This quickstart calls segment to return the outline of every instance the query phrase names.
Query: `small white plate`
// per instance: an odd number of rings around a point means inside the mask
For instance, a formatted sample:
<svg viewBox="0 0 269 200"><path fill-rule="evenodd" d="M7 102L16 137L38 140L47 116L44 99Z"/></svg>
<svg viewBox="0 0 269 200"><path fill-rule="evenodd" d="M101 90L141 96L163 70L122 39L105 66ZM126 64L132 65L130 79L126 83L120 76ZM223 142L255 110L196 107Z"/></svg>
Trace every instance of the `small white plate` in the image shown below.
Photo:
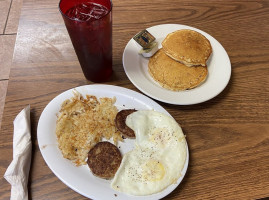
<svg viewBox="0 0 269 200"><path fill-rule="evenodd" d="M188 26L176 24L164 24L151 27L147 29L156 39L161 49L161 43L168 34L177 30L184 29L189 29L194 30L202 34L210 41L213 51L207 63L208 69L208 77L202 84L195 88L190 90L176 92L162 88L150 75L148 72L148 62L149 58L145 58L137 53L142 47L132 39L128 42L123 53L123 64L125 72L132 83L141 91L148 96L160 101L171 104L180 105L188 105L200 103L212 99L224 90L230 80L231 72L231 64L227 53L220 43L210 35L198 29Z"/></svg>
<svg viewBox="0 0 269 200"><path fill-rule="evenodd" d="M187 155L184 167L182 171L182 175L175 184L171 185L163 191L159 193L147 196L130 196L113 190L110 186L111 181L102 179L94 176L87 165L77 167L70 161L64 158L58 148L57 139L55 132L57 119L56 115L59 111L62 103L64 100L69 99L73 96L73 90L76 90L84 96L88 94L94 95L99 98L102 97L116 97L116 102L115 104L119 110L124 109L130 109L134 108L138 110L147 110L152 109L170 115L165 109L146 96L128 89L116 86L95 84L97 85L88 85L75 88L64 92L53 99L44 109L40 117L37 129L37 135L39 147L42 155L45 161L49 167L58 178L69 187L75 191L86 197L98 200L100 199L105 200L109 200L113 199L118 200L136 199L147 200L160 199L166 196L176 188L182 180L187 170L189 159L188 146L187 149ZM120 142L118 146L120 146L120 150L123 154L131 150L134 144L134 140L130 139L125 139L124 142Z"/></svg>

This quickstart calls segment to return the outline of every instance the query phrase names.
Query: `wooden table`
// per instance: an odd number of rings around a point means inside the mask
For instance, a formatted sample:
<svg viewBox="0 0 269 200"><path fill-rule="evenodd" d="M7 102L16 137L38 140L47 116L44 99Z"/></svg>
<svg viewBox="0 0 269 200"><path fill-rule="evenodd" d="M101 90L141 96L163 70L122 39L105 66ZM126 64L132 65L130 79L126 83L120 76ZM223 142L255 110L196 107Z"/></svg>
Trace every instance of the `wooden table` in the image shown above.
<svg viewBox="0 0 269 200"><path fill-rule="evenodd" d="M269 4L267 0L246 1L222 0L224 1L209 0L200 2L193 0L155 0L154 2L138 0L113 0L113 67L114 71L112 79L104 84L115 85L131 89L139 92L126 76L122 64L122 54L125 46L131 37L140 30L154 25L168 23L183 24L195 27L208 33L218 40L224 47L228 53L232 63L232 77L226 89L219 95L213 99L197 105L185 106L175 106L159 102L181 125L187 137L190 154L189 168L183 182L166 199L256 199L269 197L269 77ZM29 183L29 192L31 199L84 199L84 197L75 192L60 181L47 166L41 155L37 142L36 128L41 112L51 99L67 89L92 83L85 80L81 70L68 35L58 9L58 0L24 0L21 15L14 55L14 64L10 76L0 139L0 199L9 199L10 193L10 185L2 178L5 171L12 159L12 145L13 121L15 117L27 104L31 105L33 152Z"/></svg>

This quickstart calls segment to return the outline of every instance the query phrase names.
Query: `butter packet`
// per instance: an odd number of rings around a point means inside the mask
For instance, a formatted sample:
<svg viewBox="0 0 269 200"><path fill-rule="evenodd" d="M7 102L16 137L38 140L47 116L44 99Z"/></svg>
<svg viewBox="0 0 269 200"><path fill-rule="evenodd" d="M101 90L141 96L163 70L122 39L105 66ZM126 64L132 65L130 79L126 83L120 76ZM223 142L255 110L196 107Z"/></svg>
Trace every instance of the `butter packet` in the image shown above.
<svg viewBox="0 0 269 200"><path fill-rule="evenodd" d="M146 30L142 30L133 37L133 38L142 48L139 52L139 54L143 55L145 57L150 57L156 53L158 49L158 43L154 40L156 40L156 38Z"/></svg>

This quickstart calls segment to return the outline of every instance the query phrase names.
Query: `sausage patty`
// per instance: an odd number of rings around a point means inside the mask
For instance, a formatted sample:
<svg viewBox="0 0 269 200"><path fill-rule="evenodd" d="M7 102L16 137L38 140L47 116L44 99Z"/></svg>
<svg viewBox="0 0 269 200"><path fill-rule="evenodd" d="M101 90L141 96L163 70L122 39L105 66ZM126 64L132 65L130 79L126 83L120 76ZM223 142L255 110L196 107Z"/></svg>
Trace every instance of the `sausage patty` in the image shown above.
<svg viewBox="0 0 269 200"><path fill-rule="evenodd" d="M113 144L109 142L99 142L90 150L88 154L88 158L87 162L89 167L94 175L99 177L102 178L109 179L113 178L115 174L121 163L122 157L122 156L118 148Z"/></svg>
<svg viewBox="0 0 269 200"><path fill-rule="evenodd" d="M136 111L135 109L129 109L125 110L121 110L121 111L117 113L115 120L115 123L117 128L122 134L124 136L128 138L135 138L135 134L133 130L127 126L125 122L128 115Z"/></svg>

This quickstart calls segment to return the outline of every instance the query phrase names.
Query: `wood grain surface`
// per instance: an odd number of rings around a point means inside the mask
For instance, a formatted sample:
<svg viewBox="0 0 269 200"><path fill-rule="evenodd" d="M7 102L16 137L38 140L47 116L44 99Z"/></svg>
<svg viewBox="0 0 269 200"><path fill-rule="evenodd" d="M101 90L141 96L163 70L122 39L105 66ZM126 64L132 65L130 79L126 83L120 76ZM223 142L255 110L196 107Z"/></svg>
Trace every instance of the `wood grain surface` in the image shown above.
<svg viewBox="0 0 269 200"><path fill-rule="evenodd" d="M170 23L189 25L205 31L219 41L226 50L230 58L232 66L232 74L230 82L223 92L216 97L204 103L188 106L180 106L170 105L156 101L173 116L182 127L186 135L190 153L190 159L188 171L182 183L169 195L165 199L256 199L269 197L269 78L269 0L263 0L250 1L218 0L197 1L193 0L157 0L153 1L131 0L113 0L113 76L106 84L121 86L140 92L127 78L122 65L122 54L125 46L132 36L141 30L154 25ZM0 199L10 199L10 186L2 176L12 159L12 145L13 121L15 117L27 104L31 104L31 118L33 149L29 183L29 189L30 199L44 200L49 199L87 199L69 188L56 177L48 167L42 157L38 146L36 132L38 120L43 109L55 96L68 89L87 84L93 84L84 78L62 19L58 10L58 0L24 0L22 8L13 61L4 112L0 138Z"/></svg>

